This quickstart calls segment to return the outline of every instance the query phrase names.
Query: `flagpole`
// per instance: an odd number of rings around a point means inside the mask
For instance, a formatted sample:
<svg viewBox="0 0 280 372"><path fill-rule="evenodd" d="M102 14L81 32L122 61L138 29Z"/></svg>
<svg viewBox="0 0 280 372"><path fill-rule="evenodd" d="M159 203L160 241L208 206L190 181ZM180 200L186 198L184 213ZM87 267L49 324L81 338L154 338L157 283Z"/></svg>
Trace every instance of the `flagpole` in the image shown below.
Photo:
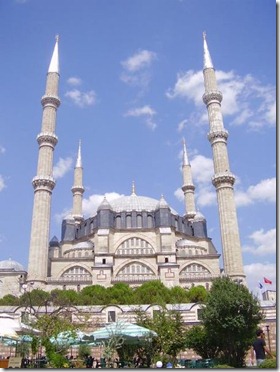
<svg viewBox="0 0 280 372"><path fill-rule="evenodd" d="M262 290L263 289L259 288L259 298L261 302L263 298L262 297Z"/></svg>

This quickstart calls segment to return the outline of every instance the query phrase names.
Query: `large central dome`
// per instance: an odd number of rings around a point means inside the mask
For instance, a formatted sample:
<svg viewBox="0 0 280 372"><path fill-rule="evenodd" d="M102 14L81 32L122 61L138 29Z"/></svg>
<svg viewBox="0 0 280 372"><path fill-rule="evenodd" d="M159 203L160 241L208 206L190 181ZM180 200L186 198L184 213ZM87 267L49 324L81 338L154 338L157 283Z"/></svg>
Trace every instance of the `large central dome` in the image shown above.
<svg viewBox="0 0 280 372"><path fill-rule="evenodd" d="M133 193L129 196L123 196L114 200L110 201L110 204L113 210L113 211L117 212L128 211L152 211L156 210L159 204L159 200L154 199L149 197L141 196L139 196L134 193ZM170 208L172 213L176 215L178 214L174 209Z"/></svg>

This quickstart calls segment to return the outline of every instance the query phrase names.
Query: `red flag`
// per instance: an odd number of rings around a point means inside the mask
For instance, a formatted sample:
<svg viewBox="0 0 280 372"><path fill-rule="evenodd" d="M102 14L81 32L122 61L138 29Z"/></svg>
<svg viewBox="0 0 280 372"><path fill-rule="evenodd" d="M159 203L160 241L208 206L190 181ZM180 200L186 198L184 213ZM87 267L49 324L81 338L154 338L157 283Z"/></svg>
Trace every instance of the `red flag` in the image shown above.
<svg viewBox="0 0 280 372"><path fill-rule="evenodd" d="M272 281L264 277L264 283L268 284L272 284Z"/></svg>

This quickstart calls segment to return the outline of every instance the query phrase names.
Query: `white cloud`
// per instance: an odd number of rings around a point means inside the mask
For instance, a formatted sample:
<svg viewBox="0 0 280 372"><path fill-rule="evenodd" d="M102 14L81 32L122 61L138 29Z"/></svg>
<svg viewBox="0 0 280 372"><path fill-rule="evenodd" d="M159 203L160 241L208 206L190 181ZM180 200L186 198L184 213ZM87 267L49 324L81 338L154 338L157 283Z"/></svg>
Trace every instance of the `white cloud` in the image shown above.
<svg viewBox="0 0 280 372"><path fill-rule="evenodd" d="M253 185L248 188L246 192L238 190L235 193L235 199L237 207L245 206L251 204L255 202L263 202L274 203L276 200L276 177L268 179L262 180L256 185Z"/></svg>
<svg viewBox="0 0 280 372"><path fill-rule="evenodd" d="M197 183L202 184L211 183L211 179L214 174L213 160L202 155L199 155L199 154L194 156L194 157L190 162L191 165L193 178L196 184Z"/></svg>
<svg viewBox="0 0 280 372"><path fill-rule="evenodd" d="M105 195L95 194L92 195L88 198L83 200L83 212L86 218L90 216L92 216L97 213L96 212L98 207L104 199L104 195L105 196L108 202L109 202L120 197L125 195L123 195L115 192L111 192L107 193L103 194Z"/></svg>
<svg viewBox="0 0 280 372"><path fill-rule="evenodd" d="M144 117L144 121L147 126L152 130L154 130L157 126L155 122L153 120L154 115L156 115L156 111L152 109L149 105L145 105L145 106L132 109L128 110L124 115L124 116L129 117L129 116L134 117Z"/></svg>
<svg viewBox="0 0 280 372"><path fill-rule="evenodd" d="M4 154L6 150L3 146L0 145L0 154Z"/></svg>
<svg viewBox="0 0 280 372"><path fill-rule="evenodd" d="M68 78L67 82L69 85L76 86L81 85L82 81L80 78L76 77L71 77L69 78Z"/></svg>
<svg viewBox="0 0 280 372"><path fill-rule="evenodd" d="M66 218L66 217L71 215L71 211L73 210L70 209L64 209L61 213L57 213L54 215L54 219L56 223L56 224L61 225L62 220Z"/></svg>
<svg viewBox="0 0 280 372"><path fill-rule="evenodd" d="M179 133L183 131L187 124L188 120L186 119L182 120L177 126L177 130Z"/></svg>
<svg viewBox="0 0 280 372"><path fill-rule="evenodd" d="M213 162L211 158L208 158L202 155L196 154L190 162L193 180L193 182L196 188L195 193L196 202L198 207L210 206L216 204L216 194L215 190L212 185L211 180L214 173ZM179 201L184 201L184 196L182 191L179 187L174 193L174 194ZM181 154L179 158L182 158Z"/></svg>
<svg viewBox="0 0 280 372"><path fill-rule="evenodd" d="M99 206L104 199L104 195L109 203L113 200L118 198L124 196L123 194L119 194L115 192L110 192L108 193L103 194L105 195L97 194L93 194L88 197L83 199L82 207L83 211L84 218L88 218L95 215ZM65 208L62 212L55 215L55 219L56 223L60 224L62 220L66 218L67 216L71 216L72 210L72 208Z"/></svg>
<svg viewBox="0 0 280 372"><path fill-rule="evenodd" d="M232 117L230 125L246 125L251 128L256 129L265 126L275 126L276 118L276 112L275 87L271 86L264 86L256 79L250 75L247 75L242 77L233 72L216 71L216 75L218 84L218 89L223 93L222 110L223 115L228 115ZM167 90L166 95L169 99L182 98L192 102L197 106L196 110L196 114L190 115L194 122L205 123L208 121L204 105L202 101L202 96L204 92L203 74L201 71L197 72L191 70L177 74L177 80L173 88Z"/></svg>
<svg viewBox="0 0 280 372"><path fill-rule="evenodd" d="M246 206L252 204L253 202L249 195L246 192L238 190L235 190L235 195L234 193L235 198L235 202L237 207L244 206Z"/></svg>
<svg viewBox="0 0 280 372"><path fill-rule="evenodd" d="M190 161L194 185L196 186L195 194L197 205L201 207L213 205L217 203L216 196L216 192L212 184L212 177L214 174L213 160L197 153ZM274 203L276 200L276 177L273 178L261 180L257 185L252 185L245 191L236 188L234 193L236 205L238 207L247 206L259 202ZM183 200L183 196L177 189L174 194L181 202ZM240 186L241 182L237 176L236 179L236 185ZM181 152L179 156L181 160L182 158Z"/></svg>
<svg viewBox="0 0 280 372"><path fill-rule="evenodd" d="M184 201L184 194L181 188L179 188L175 190L174 195L180 202Z"/></svg>
<svg viewBox="0 0 280 372"><path fill-rule="evenodd" d="M61 178L71 169L73 160L69 157L68 157L64 159L60 157L57 163L54 167L53 172L53 177L56 179Z"/></svg>
<svg viewBox="0 0 280 372"><path fill-rule="evenodd" d="M177 80L173 89L170 88L166 93L166 96L171 99L178 98L184 98L188 100L194 101L196 106L202 105L202 96L204 92L203 73L200 71L195 73L192 69L184 73L177 73Z"/></svg>
<svg viewBox="0 0 280 372"><path fill-rule="evenodd" d="M132 86L137 86L142 88L146 88L149 84L151 79L151 74L150 70L152 62L157 58L156 53L146 50L140 50L132 56L126 60L121 62L121 64L124 70L121 74L120 78L123 82Z"/></svg>
<svg viewBox="0 0 280 372"><path fill-rule="evenodd" d="M4 179L2 175L0 175L0 193L6 186Z"/></svg>
<svg viewBox="0 0 280 372"><path fill-rule="evenodd" d="M203 187L205 188L200 187L198 190L197 197L197 205L200 207L211 206L217 204L217 199L216 192L212 186L211 190L210 187Z"/></svg>
<svg viewBox="0 0 280 372"><path fill-rule="evenodd" d="M140 50L132 56L130 57L126 60L122 62L121 63L124 69L130 72L135 72L144 68L146 68L151 65L152 61L156 58L156 53L146 50Z"/></svg>
<svg viewBox="0 0 280 372"><path fill-rule="evenodd" d="M77 89L73 89L71 90L66 92L65 95L67 97L71 99L74 103L76 105L82 108L87 106L91 106L95 104L96 102L96 93L92 90L87 92L83 92Z"/></svg>
<svg viewBox="0 0 280 372"><path fill-rule="evenodd" d="M252 233L249 237L252 241L251 245L247 245L243 246L243 250L244 252L248 252L254 255L261 256L265 256L269 254L271 254L275 255L276 253L276 229L274 228L265 232L263 228Z"/></svg>
<svg viewBox="0 0 280 372"><path fill-rule="evenodd" d="M260 290L257 283L261 282L264 287L263 287L262 291L270 289L275 291L276 287L276 265L273 263L260 262L258 263L253 263L246 265L244 265L244 270L246 277L248 287L253 293L259 297L260 295ZM265 277L272 281L272 285L268 285L264 284L263 279Z"/></svg>
<svg viewBox="0 0 280 372"><path fill-rule="evenodd" d="M261 181L261 182L254 186L250 186L248 189L248 193L251 198L251 199L255 200L271 202L275 202L276 200L276 178L272 178L270 179L266 179Z"/></svg>

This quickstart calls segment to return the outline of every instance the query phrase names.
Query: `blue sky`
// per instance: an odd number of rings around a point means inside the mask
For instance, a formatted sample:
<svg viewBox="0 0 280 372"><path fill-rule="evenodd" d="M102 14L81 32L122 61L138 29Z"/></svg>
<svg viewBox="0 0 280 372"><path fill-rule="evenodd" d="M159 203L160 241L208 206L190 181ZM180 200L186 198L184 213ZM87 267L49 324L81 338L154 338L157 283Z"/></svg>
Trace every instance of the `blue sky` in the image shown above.
<svg viewBox="0 0 280 372"><path fill-rule="evenodd" d="M229 131L228 148L231 170L236 176L235 192L245 272L250 289L257 293L258 281L266 277L274 282L265 289L275 289L276 280L276 6L273 0L74 0L1 0L0 5L1 92L0 98L0 260L11 258L27 266L33 202L32 178L36 175L38 148L36 137L41 130L42 109L40 100L45 90L46 75L55 43L55 35L59 33L60 77L60 93L61 105L58 111L56 133L59 138L54 157L54 173L57 183L53 193L51 234L60 237L60 221L72 208L73 169L75 164L79 140L81 139L84 174L84 217L92 215L106 193L108 200L120 195L129 195L134 180L137 194L159 199L162 193L167 201L180 215L184 213L181 166L182 138L185 137L194 178L197 207L207 219L208 233L220 253L221 247L215 190L211 183L213 172L211 146L207 139L208 125L206 108L201 99L203 92L203 45L202 32L206 31L209 50L216 70L219 88L223 94L222 108L225 128Z"/></svg>

